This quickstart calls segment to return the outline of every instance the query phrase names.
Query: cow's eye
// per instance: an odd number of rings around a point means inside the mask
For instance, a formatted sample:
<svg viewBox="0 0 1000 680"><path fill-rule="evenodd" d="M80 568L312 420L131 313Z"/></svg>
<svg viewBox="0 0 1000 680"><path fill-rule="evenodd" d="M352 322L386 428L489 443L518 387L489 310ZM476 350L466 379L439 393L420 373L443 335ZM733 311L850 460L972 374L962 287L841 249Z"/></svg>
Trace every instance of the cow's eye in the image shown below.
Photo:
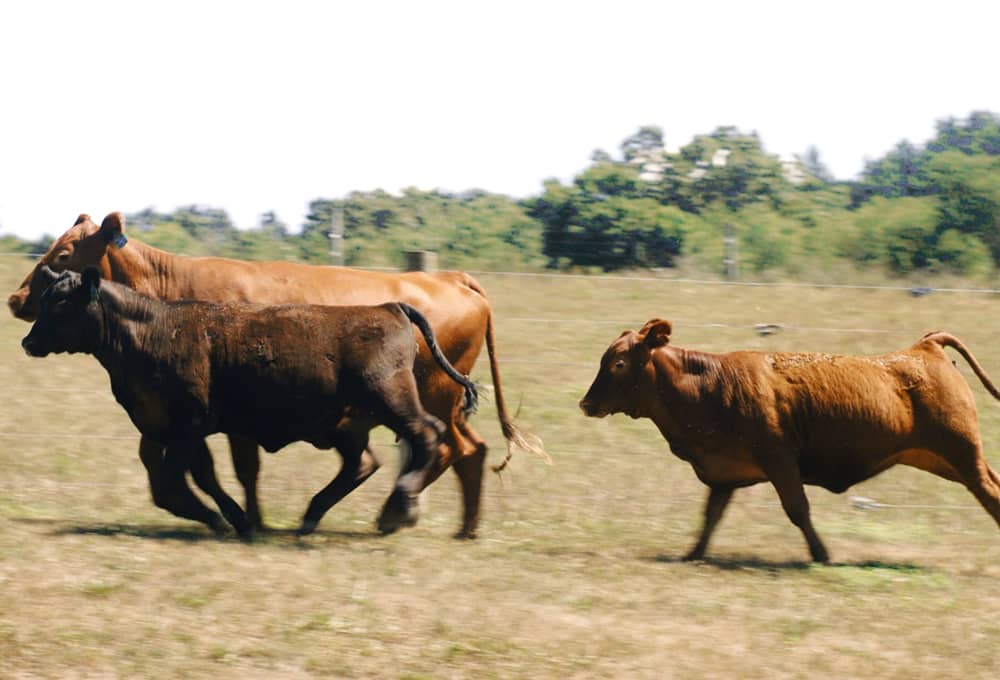
<svg viewBox="0 0 1000 680"><path fill-rule="evenodd" d="M626 367L626 363L624 359L618 359L614 364L614 369L618 370L622 370Z"/></svg>

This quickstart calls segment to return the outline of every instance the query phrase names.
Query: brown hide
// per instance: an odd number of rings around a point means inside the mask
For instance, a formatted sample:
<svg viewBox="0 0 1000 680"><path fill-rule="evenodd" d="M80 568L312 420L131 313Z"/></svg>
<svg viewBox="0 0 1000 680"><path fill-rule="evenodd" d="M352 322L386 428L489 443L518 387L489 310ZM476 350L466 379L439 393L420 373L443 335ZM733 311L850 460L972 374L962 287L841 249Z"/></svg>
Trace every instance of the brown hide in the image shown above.
<svg viewBox="0 0 1000 680"><path fill-rule="evenodd" d="M334 305L373 305L393 301L407 302L427 317L448 360L463 374L470 374L485 339L501 430L510 445L533 449L506 412L496 357L490 304L476 279L462 272L418 273L388 273L280 262L252 262L210 257L183 257L167 253L132 239L124 243L124 219L120 213L110 213L99 227L85 214L51 246L7 303L16 317L32 321L44 283L37 274L42 265L60 271L81 271L88 266L96 266L104 279L121 283L149 296L164 300L193 299L220 302L252 302L266 304L300 303ZM415 370L421 399L426 409L444 421L447 427L435 477L452 464L461 479L464 505L462 536L474 536L478 522L486 444L466 421L462 413L463 390L437 367L421 339ZM252 442L231 438L236 471L247 492L247 512L260 524L256 498L257 452Z"/></svg>
<svg viewBox="0 0 1000 680"><path fill-rule="evenodd" d="M747 351L718 354L690 351L670 344L670 322L653 319L638 332L626 331L605 351L598 374L580 405L586 415L597 418L619 412L653 421L676 455L690 464L701 481L711 488L702 536L688 558L702 558L715 525L736 488L770 480L791 520L802 529L814 559L825 561L828 555L812 526L802 484L814 484L838 493L901 462L965 484L1000 525L1000 480L983 458L975 403L970 388L942 349L950 345L962 354L991 393L999 399L1000 394L963 343L946 333L930 333L908 349L878 356L862 357L817 353L753 352Z"/></svg>
<svg viewBox="0 0 1000 680"><path fill-rule="evenodd" d="M416 343L409 316L428 334L428 345L435 346L427 323L404 304L343 307L312 305L261 306L244 303L158 302L115 283L100 284L97 272L90 268L82 276L66 273L43 294L40 316L22 343L30 355L45 356L52 352L87 352L98 358L109 374L114 395L143 435L167 446L168 453L188 454L209 434L219 432L251 437L273 452L295 441L306 441L320 448L338 447L348 467L356 467L371 428L383 423L411 444L413 454L404 467L407 474L426 468L443 425L421 407L412 370L416 354ZM328 507L321 501L313 504L303 524L310 531ZM424 478L410 478L408 490L419 491ZM242 533L246 528L237 513L233 523ZM416 506L408 502L405 511L414 512Z"/></svg>

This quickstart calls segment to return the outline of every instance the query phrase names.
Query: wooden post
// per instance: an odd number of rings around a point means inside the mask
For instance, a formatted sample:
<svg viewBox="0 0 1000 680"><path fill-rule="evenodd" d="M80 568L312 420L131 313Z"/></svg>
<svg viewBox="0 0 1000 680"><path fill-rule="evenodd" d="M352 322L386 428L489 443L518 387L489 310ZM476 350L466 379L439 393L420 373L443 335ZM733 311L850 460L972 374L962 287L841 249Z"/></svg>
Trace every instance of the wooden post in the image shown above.
<svg viewBox="0 0 1000 680"><path fill-rule="evenodd" d="M331 215L331 228L328 235L330 240L330 261L332 265L341 266L344 264L343 255L343 210L339 208L334 208Z"/></svg>
<svg viewBox="0 0 1000 680"><path fill-rule="evenodd" d="M726 278L729 280L734 280L738 278L738 268L737 247L734 227L732 223L727 222L725 226L725 235L724 239L725 249L724 261Z"/></svg>
<svg viewBox="0 0 1000 680"><path fill-rule="evenodd" d="M437 265L437 254L433 251L417 250L419 251L404 251L406 263L405 271L417 271L432 272L436 271Z"/></svg>

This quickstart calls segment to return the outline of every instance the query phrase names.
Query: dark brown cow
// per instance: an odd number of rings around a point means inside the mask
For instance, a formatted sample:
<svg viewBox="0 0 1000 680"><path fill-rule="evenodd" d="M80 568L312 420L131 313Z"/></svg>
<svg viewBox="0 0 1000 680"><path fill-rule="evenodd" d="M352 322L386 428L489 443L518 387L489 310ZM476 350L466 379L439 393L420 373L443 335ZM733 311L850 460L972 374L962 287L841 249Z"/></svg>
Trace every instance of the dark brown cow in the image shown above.
<svg viewBox="0 0 1000 680"><path fill-rule="evenodd" d="M838 493L901 462L964 484L1000 525L1000 479L983 458L975 403L969 386L942 349L947 346L959 351L994 398L1000 399L999 392L967 348L954 336L940 332L928 333L909 349L869 358L816 353L772 353L744 351L716 355L670 346L671 323L653 318L639 331L624 331L603 354L598 375L579 405L587 416L602 417L615 413L653 420L675 455L691 464L698 478L710 488L701 536L685 559L702 559L714 529L736 488L771 481L790 520L804 533L813 561L826 562L829 556L812 525L803 484L814 484Z"/></svg>
<svg viewBox="0 0 1000 680"><path fill-rule="evenodd" d="M187 469L200 476L225 516L241 535L253 530L239 507L217 484L203 439L219 431L252 438L272 453L294 441L307 441L320 448L337 447L345 461L339 475L312 499L299 532L310 533L328 509L356 486L370 429L382 423L410 444L411 453L381 516L380 527L385 532L416 521L416 495L424 486L444 424L421 407L413 371L418 346L410 322L418 326L435 361L464 391L466 409L475 406L475 386L451 366L440 350L426 318L407 304L389 303L374 307L332 307L316 305L261 306L243 303L159 302L114 283L102 284L97 268L87 268L82 275L41 268L40 275L53 282L40 297L40 315L22 344L30 356L43 357L55 352L82 352L94 355L110 374L113 393L143 436L166 447L162 484L169 507L177 514L217 525L194 503L183 476Z"/></svg>
<svg viewBox="0 0 1000 680"><path fill-rule="evenodd" d="M164 300L194 299L219 302L252 302L266 304L302 303L336 305L371 305L394 301L406 302L422 312L430 323L447 358L462 374L470 374L485 340L490 363L495 399L502 432L508 442L508 460L512 445L542 451L519 431L505 409L496 357L491 308L483 290L474 278L462 272L420 273L387 273L279 262L249 262L220 258L192 258L177 256L124 237L124 217L119 213L110 213L99 227L86 215L80 215L75 224L53 244L7 303L16 317L31 321L37 313L38 299L46 283L36 274L43 265L58 271L81 271L88 266L97 266L103 278L119 282L149 296ZM464 508L461 536L474 537L478 523L486 444L467 422L462 410L463 390L440 369L420 339L420 351L415 368L421 400L427 410L446 422L442 451L430 475L434 479L452 464L461 482ZM260 461L255 441L231 434L230 441L236 473L245 490L247 514L252 522L261 525L256 489ZM144 437L140 444L140 456L149 473L151 486L155 488L163 449ZM370 449L364 452L362 470L374 470L379 466Z"/></svg>

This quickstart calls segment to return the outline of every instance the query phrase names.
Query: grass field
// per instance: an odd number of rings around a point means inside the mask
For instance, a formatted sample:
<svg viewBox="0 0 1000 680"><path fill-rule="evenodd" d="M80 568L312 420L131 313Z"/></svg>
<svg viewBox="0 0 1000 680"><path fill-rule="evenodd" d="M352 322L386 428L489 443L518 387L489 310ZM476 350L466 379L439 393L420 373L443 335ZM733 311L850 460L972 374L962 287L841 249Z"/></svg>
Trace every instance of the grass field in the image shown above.
<svg viewBox="0 0 1000 680"><path fill-rule="evenodd" d="M674 321L674 344L713 351L743 348L877 353L907 346L928 330L945 329L963 338L993 377L1000 379L998 300L987 294L939 293L915 299L904 291L708 285L665 281L480 275L494 304L507 402L521 405L519 423L542 438L555 464L525 455L516 457L504 479L487 478L481 538L469 543L450 538L459 525L458 487L451 473L433 485L420 526L383 539L374 532L374 518L394 479L395 452L387 431L375 436L387 467L326 516L317 534L301 541L291 534L310 496L336 474L339 456L298 445L264 458L261 489L265 520L278 529L248 546L154 508L136 452L139 436L111 396L105 371L88 355L27 359L18 345L29 325L0 315L0 374L5 404L0 419L0 677L155 677L602 678L1000 678L1000 531L965 489L914 469L896 468L839 496L810 487L814 522L832 555L832 565L812 566L799 531L786 519L767 484L738 492L702 563L679 562L697 534L705 491L688 466L674 457L649 421L585 419L576 405L593 376L601 353L619 332L657 315ZM1000 404L993 401L959 359L976 395L988 458L1000 468ZM473 422L493 446L491 460L499 462L504 448L489 398ZM27 260L2 258L0 292L11 293L29 266ZM210 440L224 485L237 496L224 440ZM768 321L785 326L775 335L760 338L751 327ZM892 507L857 509L850 497L866 496ZM473 376L488 383L484 361Z"/></svg>

